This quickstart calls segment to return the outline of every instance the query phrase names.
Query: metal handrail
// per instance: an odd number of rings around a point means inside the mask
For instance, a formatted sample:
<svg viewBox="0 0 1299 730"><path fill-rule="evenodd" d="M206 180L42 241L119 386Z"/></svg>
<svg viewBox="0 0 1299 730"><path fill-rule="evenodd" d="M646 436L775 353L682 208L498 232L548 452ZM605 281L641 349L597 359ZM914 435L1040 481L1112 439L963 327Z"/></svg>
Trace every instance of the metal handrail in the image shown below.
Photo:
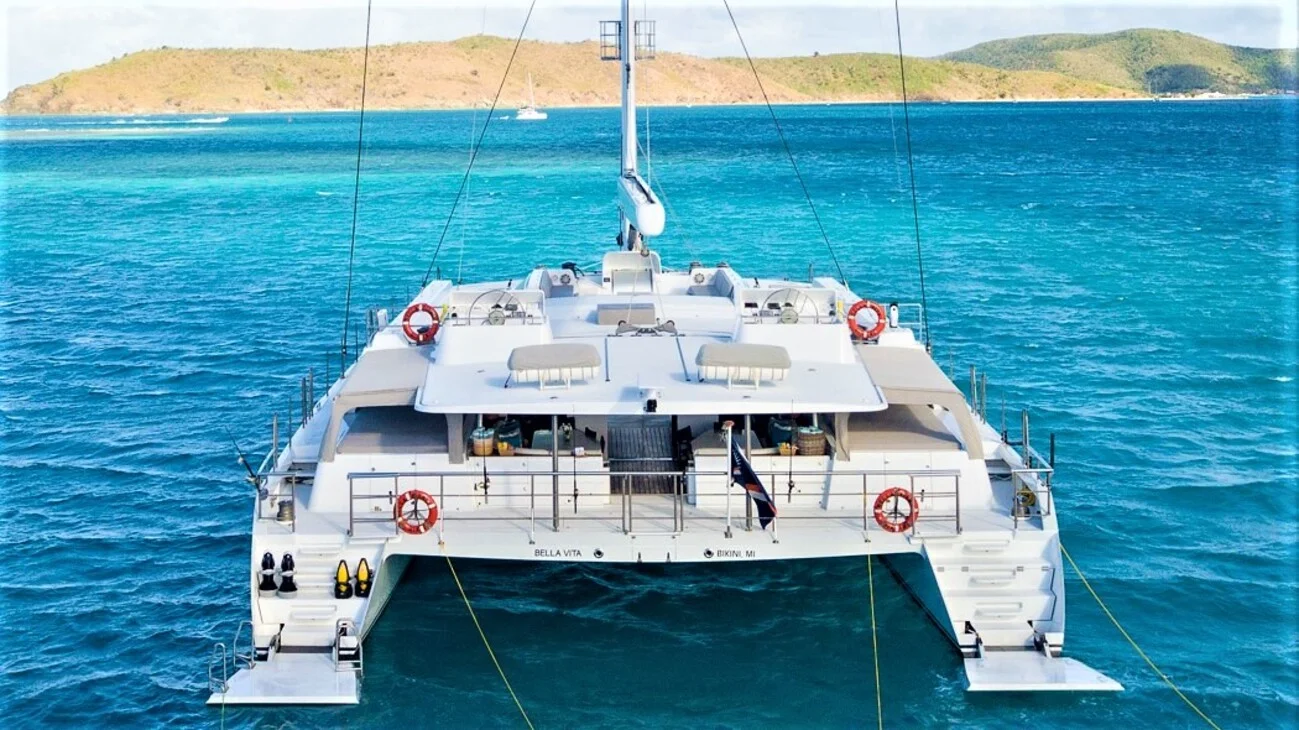
<svg viewBox="0 0 1299 730"><path fill-rule="evenodd" d="M208 668L208 683L209 691L214 694L224 694L228 691L229 667L227 650L224 642L215 642L209 657ZM221 677L219 682L215 675L215 670L218 663L221 669Z"/></svg>
<svg viewBox="0 0 1299 730"><path fill-rule="evenodd" d="M231 647L232 660L237 672L240 667L251 669L256 665L256 647L253 631L254 627L251 620L242 620L238 626ZM246 653L240 651L240 641L246 629L248 633L249 649Z"/></svg>
<svg viewBox="0 0 1299 730"><path fill-rule="evenodd" d="M687 520L699 521L724 519L729 526L734 516L729 498L723 515L686 512L686 482L691 476L728 478L729 472L721 470L655 471L560 470L541 469L497 472L496 477L526 477L530 481L527 495L515 493L510 497L529 497L530 540L535 540L537 516L536 503L536 478L549 478L557 491L559 478L572 478L574 499L585 497L620 498L624 533L635 533L634 501L637 495L630 488L615 489L614 477L673 477L675 482L672 494L656 495L673 499L673 533L683 531ZM873 492L866 486L869 476L908 479L912 492L920 499L951 499L955 502L952 514L918 515L916 522L954 521L957 533L961 533L960 486L960 470L891 470L870 469L837 471L815 470L763 471L772 486L776 483L775 477L861 477L861 490L838 491L828 486L827 496L861 496L863 530L870 532L874 507L869 497L884 490ZM482 474L468 471L408 471L404 472L356 472L348 474L348 536L354 536L356 524L392 524L394 536L397 532L395 516L359 517L354 513L357 501L384 500L396 502L401 479L438 479L437 504L445 506L448 498L489 498L489 494L479 489L480 481L470 491L446 490L446 479L477 480ZM393 490L384 494L355 494L356 481L393 480ZM586 491L577 488L576 479L583 475L610 478L610 490ZM915 489L915 479L954 479L952 490ZM556 509L551 517L553 529L557 532L562 521L604 521L609 517L573 515L561 518ZM693 497L720 497L734 495L733 484L721 491L695 489ZM775 520L844 519L842 514L828 513L821 515L795 515ZM480 517L456 515L455 521L499 521L517 518L492 516ZM436 526L439 540L443 539L446 522L453 518L444 510Z"/></svg>

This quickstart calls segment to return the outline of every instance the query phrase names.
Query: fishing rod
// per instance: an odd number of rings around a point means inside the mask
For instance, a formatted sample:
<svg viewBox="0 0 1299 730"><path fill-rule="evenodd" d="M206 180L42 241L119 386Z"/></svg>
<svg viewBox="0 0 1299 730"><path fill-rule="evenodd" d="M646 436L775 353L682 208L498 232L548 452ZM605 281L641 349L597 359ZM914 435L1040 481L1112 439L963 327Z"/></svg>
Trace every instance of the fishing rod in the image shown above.
<svg viewBox="0 0 1299 730"><path fill-rule="evenodd" d="M249 483L255 487L261 495L264 491L261 485L261 479L253 469L247 458L245 453L231 432L226 427L222 426L222 429L234 447L238 456L238 463L244 467L248 475L246 478Z"/></svg>

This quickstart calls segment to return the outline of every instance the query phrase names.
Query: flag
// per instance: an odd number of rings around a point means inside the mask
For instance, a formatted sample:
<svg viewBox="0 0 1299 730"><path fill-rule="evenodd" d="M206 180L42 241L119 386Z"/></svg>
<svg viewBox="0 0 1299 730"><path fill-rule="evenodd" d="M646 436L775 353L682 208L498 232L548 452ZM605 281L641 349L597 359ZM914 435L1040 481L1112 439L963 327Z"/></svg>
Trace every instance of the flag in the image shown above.
<svg viewBox="0 0 1299 730"><path fill-rule="evenodd" d="M776 509L774 503L746 458L737 442L732 441L731 448L731 478L733 482L743 487L749 496L756 504L759 517L760 525L764 530L776 516Z"/></svg>

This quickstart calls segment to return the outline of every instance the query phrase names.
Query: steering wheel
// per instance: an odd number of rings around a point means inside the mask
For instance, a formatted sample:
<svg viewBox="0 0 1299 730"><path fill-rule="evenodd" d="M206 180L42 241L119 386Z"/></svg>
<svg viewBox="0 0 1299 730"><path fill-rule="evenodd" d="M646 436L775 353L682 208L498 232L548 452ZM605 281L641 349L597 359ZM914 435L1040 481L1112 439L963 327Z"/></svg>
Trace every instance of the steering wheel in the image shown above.
<svg viewBox="0 0 1299 730"><path fill-rule="evenodd" d="M788 287L774 291L765 298L760 309L760 316L773 309L778 309L779 323L784 324L797 324L802 316L810 315L819 321L820 313L815 302L800 289Z"/></svg>
<svg viewBox="0 0 1299 730"><path fill-rule="evenodd" d="M512 316L523 309L519 299L510 291L503 289L494 289L481 294L472 301L467 317L471 323L480 307L486 312L482 315L485 325L503 325L508 317Z"/></svg>

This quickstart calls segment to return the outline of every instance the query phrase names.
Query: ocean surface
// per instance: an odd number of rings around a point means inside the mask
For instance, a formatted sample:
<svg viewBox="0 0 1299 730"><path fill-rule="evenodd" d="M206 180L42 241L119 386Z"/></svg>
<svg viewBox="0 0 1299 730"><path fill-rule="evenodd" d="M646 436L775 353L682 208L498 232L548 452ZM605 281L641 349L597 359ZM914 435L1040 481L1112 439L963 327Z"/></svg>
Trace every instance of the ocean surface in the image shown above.
<svg viewBox="0 0 1299 730"><path fill-rule="evenodd" d="M362 704L354 708L207 709L206 656L246 615L251 496L223 428L253 452L265 451L272 412L284 416L308 367L321 374L341 335L356 146L354 113L154 118L10 118L0 120L0 558L0 723L5 727L487 728L521 726L442 563L416 562L368 644ZM927 293L938 360L963 382L970 363L988 372L990 412L1032 410L1036 435L1058 434L1057 498L1065 544L1139 644L1223 728L1279 728L1299 725L1299 535L1297 425L1296 101L914 105L911 113ZM874 727L875 708L866 563L857 559L637 569L460 561L457 567L520 698L539 727ZM452 221L434 269L467 280L523 275L538 262L591 264L614 245L617 110L556 110L541 124L492 119L461 216ZM653 178L670 205L668 231L655 245L669 264L726 260L746 276L836 273L765 108L658 108L648 114ZM1196 728L1202 723L1151 673L1070 573L1066 652L1119 679L1128 690L1117 695L966 695L959 656L886 572L874 573L886 728ZM778 113L846 276L859 293L887 301L920 299L900 108L878 105L780 107ZM353 310L401 301L417 288L444 227L484 111L367 115Z"/></svg>

